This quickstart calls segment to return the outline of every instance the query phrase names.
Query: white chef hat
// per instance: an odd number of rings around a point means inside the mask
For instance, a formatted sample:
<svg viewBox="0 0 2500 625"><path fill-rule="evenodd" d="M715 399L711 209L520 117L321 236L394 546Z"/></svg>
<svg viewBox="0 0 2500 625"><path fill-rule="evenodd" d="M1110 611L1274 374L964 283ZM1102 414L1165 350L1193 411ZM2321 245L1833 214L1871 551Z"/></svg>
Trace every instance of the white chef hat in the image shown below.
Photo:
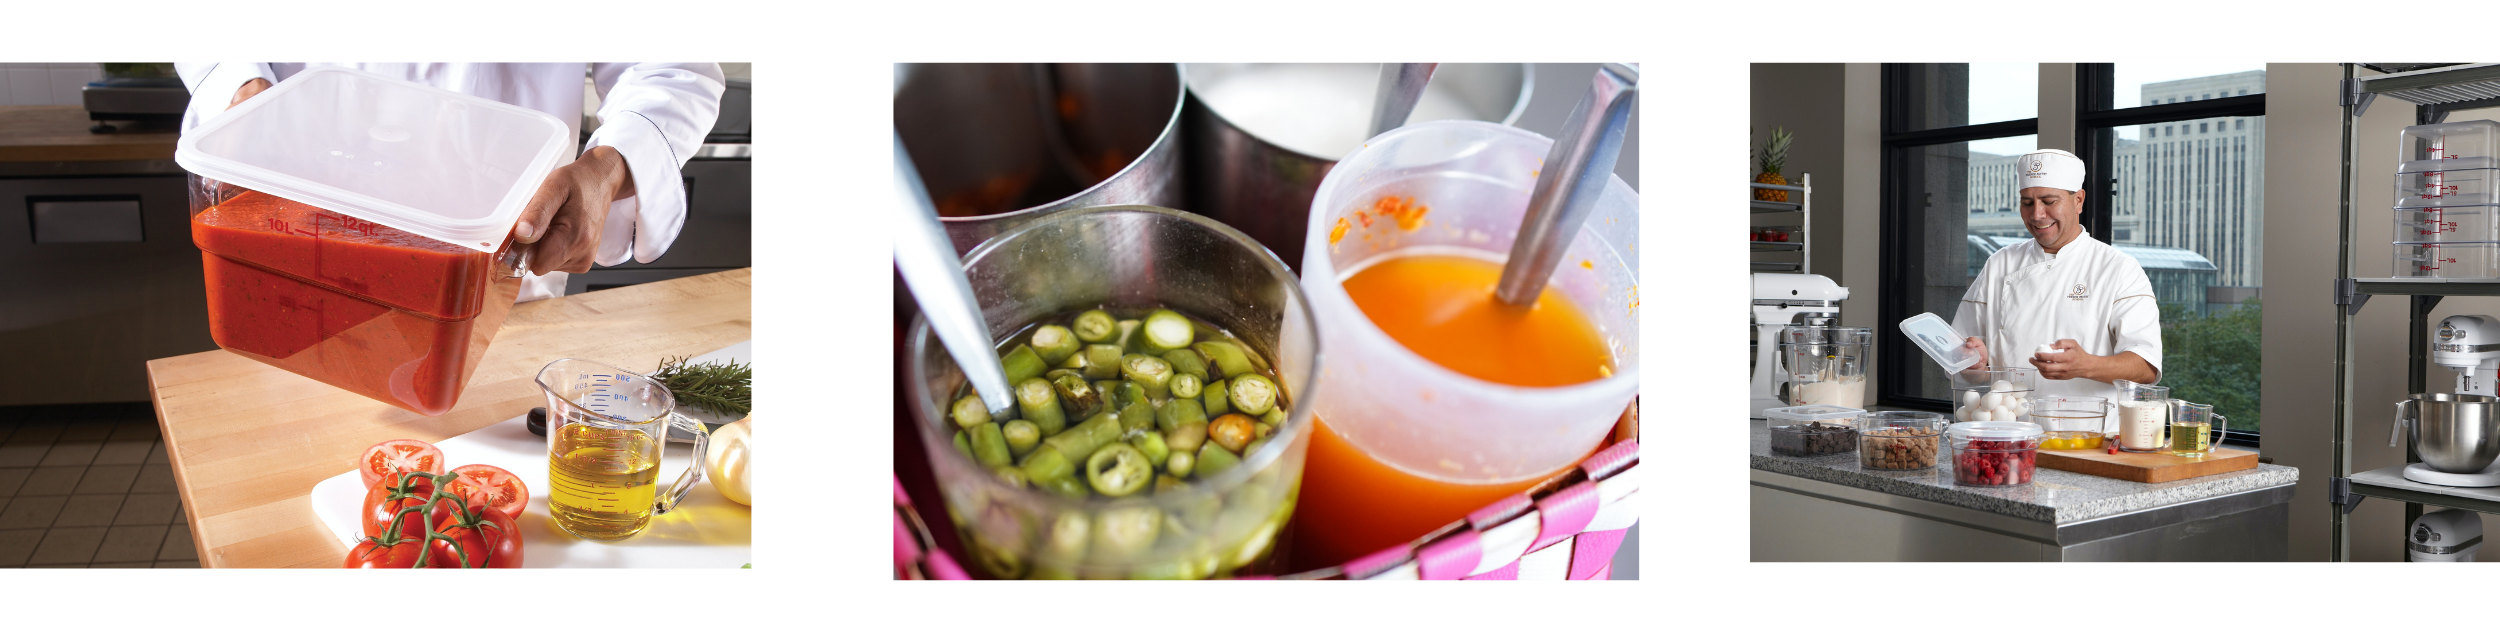
<svg viewBox="0 0 2500 625"><path fill-rule="evenodd" d="M2041 149L2022 155L2016 160L2017 190L2038 187L2045 187L2069 191L2081 191L2086 167L2081 159L2065 151L2053 149Z"/></svg>

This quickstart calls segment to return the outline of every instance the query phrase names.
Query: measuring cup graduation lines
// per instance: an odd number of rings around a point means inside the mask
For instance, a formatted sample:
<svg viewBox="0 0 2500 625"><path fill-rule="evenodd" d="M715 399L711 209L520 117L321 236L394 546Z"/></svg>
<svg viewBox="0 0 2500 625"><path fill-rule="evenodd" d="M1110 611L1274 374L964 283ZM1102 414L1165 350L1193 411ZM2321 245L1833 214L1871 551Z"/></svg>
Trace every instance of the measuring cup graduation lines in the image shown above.
<svg viewBox="0 0 2500 625"><path fill-rule="evenodd" d="M649 526L651 518L674 508L702 475L709 435L699 422L673 413L674 398L664 386L622 369L585 360L568 359L551 362L537 375L548 405L549 509L559 526L569 533L592 540L616 540L633 536ZM664 444L670 428L685 430L693 434L695 462L663 493L658 478Z"/></svg>

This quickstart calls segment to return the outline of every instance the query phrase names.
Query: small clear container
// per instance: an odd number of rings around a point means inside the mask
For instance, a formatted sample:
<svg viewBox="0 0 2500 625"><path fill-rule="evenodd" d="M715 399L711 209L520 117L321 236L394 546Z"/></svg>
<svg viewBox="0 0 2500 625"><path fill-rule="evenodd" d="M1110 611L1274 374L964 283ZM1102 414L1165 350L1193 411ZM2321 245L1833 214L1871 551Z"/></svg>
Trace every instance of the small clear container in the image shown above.
<svg viewBox="0 0 2500 625"><path fill-rule="evenodd" d="M2396 174L2394 189L2395 209L2476 206L2490 206L2500 202L2495 200L2494 178L2500 175L2500 169L2462 169Z"/></svg>
<svg viewBox="0 0 2500 625"><path fill-rule="evenodd" d="M2024 422L1991 422L1956 423L1948 428L1945 439L1952 451L1953 471L1957 484L1981 486L2005 486L2030 484L2036 468L2037 451L2046 437L2044 430L2039 424Z"/></svg>
<svg viewBox="0 0 2500 625"><path fill-rule="evenodd" d="M2500 222L2493 218L2500 213L2500 207L2475 206L2442 208L2400 209L2394 211L2394 235L2396 243L2429 243L2500 242Z"/></svg>
<svg viewBox="0 0 2500 625"><path fill-rule="evenodd" d="M2500 142L2500 124L2486 119L2460 122L2410 126L2401 131L2398 158L2400 162L2397 172L2406 173L2468 169L2490 169L2500 165Z"/></svg>
<svg viewBox="0 0 2500 625"><path fill-rule="evenodd" d="M1770 449L1775 456L1817 456L1851 452L1857 449L1857 419L1867 413L1862 409L1831 405L1806 405L1768 409L1764 411L1770 437Z"/></svg>
<svg viewBox="0 0 2500 625"><path fill-rule="evenodd" d="M1830 405L1863 409L1866 393L1866 369L1872 347L1872 330L1868 328L1792 325L1782 329L1780 341L1787 367L1786 396L1791 406Z"/></svg>
<svg viewBox="0 0 2500 625"><path fill-rule="evenodd" d="M1857 419L1859 434L1858 449L1862 468L1882 470L1910 470L1935 468L1942 433L1948 424L1945 414L1904 411L1883 411L1868 414Z"/></svg>
<svg viewBox="0 0 2500 625"><path fill-rule="evenodd" d="M1954 421L1959 422L1982 421L2019 421L2031 408L2030 394L2037 388L2037 370L2029 367L1973 367L1949 376L1953 384L1952 396L1955 403Z"/></svg>
<svg viewBox="0 0 2500 625"><path fill-rule="evenodd" d="M2062 450L2096 450L2102 448L2107 437L2107 421L2111 407L2110 401L2103 397L2077 396L2045 396L2033 400L2027 420L2042 427L2048 437L2041 444L2041 449Z"/></svg>
<svg viewBox="0 0 2500 625"><path fill-rule="evenodd" d="M2476 243L2398 243L2394 245L2392 269L2393 277L2403 279L2488 280L2500 276L2500 243L2480 242Z"/></svg>

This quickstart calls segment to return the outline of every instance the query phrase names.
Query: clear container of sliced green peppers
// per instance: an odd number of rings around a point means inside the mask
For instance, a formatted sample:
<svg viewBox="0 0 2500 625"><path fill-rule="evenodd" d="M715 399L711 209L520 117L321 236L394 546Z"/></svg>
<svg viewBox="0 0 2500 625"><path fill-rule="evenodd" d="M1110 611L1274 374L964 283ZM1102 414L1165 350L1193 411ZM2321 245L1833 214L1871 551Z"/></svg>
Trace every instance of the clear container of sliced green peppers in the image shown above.
<svg viewBox="0 0 2500 625"><path fill-rule="evenodd" d="M1017 406L994 416L969 394L960 372L923 324L910 333L909 386L940 489L974 570L999 578L1207 578L1259 571L1272 557L1294 507L1311 416L1306 405L1319 352L1296 278L1274 256L1241 233L1205 218L1161 208L1128 206L1083 209L1055 215L994 238L967 254L965 267L999 347Z"/></svg>

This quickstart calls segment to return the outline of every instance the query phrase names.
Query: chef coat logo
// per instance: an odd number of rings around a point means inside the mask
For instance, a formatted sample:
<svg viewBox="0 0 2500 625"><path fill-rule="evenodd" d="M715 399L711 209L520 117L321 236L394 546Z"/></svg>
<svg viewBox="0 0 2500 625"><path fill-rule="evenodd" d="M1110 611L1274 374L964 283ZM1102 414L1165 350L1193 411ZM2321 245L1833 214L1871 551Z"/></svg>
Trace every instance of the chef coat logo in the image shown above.
<svg viewBox="0 0 2500 625"><path fill-rule="evenodd" d="M2076 283L2068 296L2070 300L2081 301L2087 298L2087 290L2085 285L2081 283Z"/></svg>

